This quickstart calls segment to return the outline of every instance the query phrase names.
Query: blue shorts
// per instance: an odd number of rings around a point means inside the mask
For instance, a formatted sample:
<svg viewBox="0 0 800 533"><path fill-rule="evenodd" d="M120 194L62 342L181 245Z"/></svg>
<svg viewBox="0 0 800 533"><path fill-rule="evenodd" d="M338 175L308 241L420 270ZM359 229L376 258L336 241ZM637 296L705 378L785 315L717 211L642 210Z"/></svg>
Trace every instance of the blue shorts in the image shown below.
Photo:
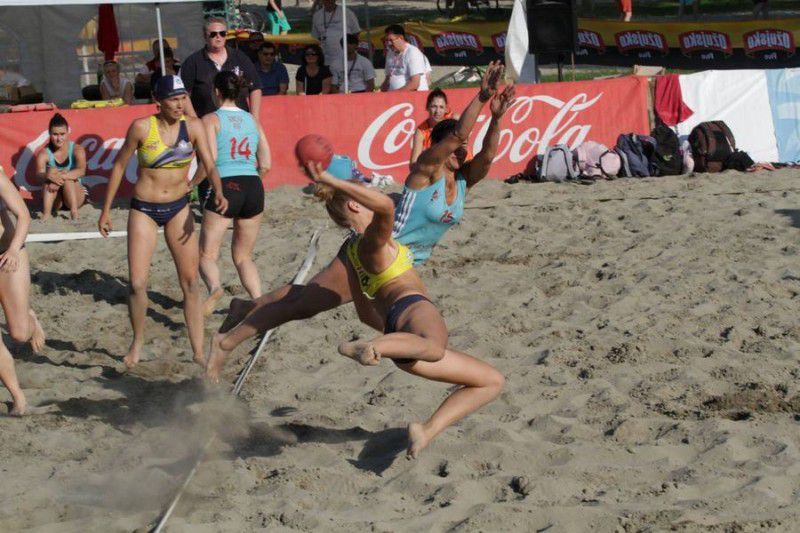
<svg viewBox="0 0 800 533"><path fill-rule="evenodd" d="M130 209L139 211L147 215L160 227L164 226L188 204L188 197L184 196L175 201L163 203L151 202L142 201L136 198L131 198L130 205Z"/></svg>
<svg viewBox="0 0 800 533"><path fill-rule="evenodd" d="M426 301L431 302L428 298L420 294L412 294L403 297L394 302L388 311L385 322L384 334L390 334L398 331L397 327L397 322L401 314L411 305L420 301ZM408 364L417 361L414 359L391 359L397 365Z"/></svg>

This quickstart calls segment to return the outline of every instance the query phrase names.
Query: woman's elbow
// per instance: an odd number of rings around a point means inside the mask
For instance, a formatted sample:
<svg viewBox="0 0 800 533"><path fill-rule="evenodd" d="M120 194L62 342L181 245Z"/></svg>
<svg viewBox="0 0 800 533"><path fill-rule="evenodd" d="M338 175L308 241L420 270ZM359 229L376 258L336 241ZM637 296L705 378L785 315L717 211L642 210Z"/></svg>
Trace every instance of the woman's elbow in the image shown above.
<svg viewBox="0 0 800 533"><path fill-rule="evenodd" d="M395 210L395 205L392 199L388 196L384 195L384 197L381 201L379 208L379 211L384 214L393 218Z"/></svg>

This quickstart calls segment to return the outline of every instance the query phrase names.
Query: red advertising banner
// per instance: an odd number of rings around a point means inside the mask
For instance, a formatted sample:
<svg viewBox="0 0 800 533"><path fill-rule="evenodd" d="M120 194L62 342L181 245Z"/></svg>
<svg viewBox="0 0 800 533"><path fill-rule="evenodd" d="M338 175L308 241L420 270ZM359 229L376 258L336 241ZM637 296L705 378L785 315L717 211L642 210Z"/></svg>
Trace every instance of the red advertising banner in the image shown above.
<svg viewBox="0 0 800 533"><path fill-rule="evenodd" d="M294 155L294 144L300 137L313 132L329 137L338 153L345 154L357 160L362 171L368 176L372 173L389 174L402 183L408 172L408 163L415 126L426 118L425 103L427 92L308 96L267 96L262 103L261 120L271 148L274 165L265 183L268 188L284 185L303 185L307 181L298 168ZM490 174L491 178L504 178L521 171L533 156L544 152L547 146L562 143L575 147L587 139L613 146L620 132L645 133L649 131L646 78L628 77L602 81L555 83L518 86L516 101L504 118L497 155ZM131 121L152 112L152 105L109 109L60 111L70 123L72 139L85 147L87 154L87 176L84 180L94 201L102 198L114 159ZM0 115L0 162L9 173L15 170L15 181L29 198L41 189L35 178L35 154L47 144L47 124L52 115L49 111ZM488 104L479 118L469 142L473 153L478 153L491 119ZM455 89L448 92L451 108L458 114L476 93L476 89ZM136 179L137 164L135 156L128 165L120 195L128 196Z"/></svg>

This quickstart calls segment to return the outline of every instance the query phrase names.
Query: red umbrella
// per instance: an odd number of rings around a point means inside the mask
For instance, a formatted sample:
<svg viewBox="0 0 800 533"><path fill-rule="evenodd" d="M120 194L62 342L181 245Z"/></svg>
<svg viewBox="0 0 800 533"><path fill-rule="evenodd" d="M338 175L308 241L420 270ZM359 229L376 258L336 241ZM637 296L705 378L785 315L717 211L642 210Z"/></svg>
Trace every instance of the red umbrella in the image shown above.
<svg viewBox="0 0 800 533"><path fill-rule="evenodd" d="M113 60L119 48L120 42L112 4L100 4L99 9L97 40L99 49L104 52L106 61Z"/></svg>

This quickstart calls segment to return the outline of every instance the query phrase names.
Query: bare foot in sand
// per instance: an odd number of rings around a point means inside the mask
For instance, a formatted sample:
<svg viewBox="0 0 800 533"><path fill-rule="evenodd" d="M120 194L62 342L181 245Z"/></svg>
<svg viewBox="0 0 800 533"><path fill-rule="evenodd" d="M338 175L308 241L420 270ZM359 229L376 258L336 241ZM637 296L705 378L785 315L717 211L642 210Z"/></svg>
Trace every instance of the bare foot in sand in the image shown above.
<svg viewBox="0 0 800 533"><path fill-rule="evenodd" d="M381 357L380 353L376 350L372 344L368 342L344 342L339 345L338 350L340 354L353 359L365 366L373 366L379 364Z"/></svg>
<svg viewBox="0 0 800 533"><path fill-rule="evenodd" d="M9 416L17 417L21 417L29 414L28 411L27 404L24 398L15 401L12 407L9 412Z"/></svg>
<svg viewBox="0 0 800 533"><path fill-rule="evenodd" d="M410 423L408 427L408 438L407 459L416 459L421 451L429 444L431 439L427 435L423 425L418 423Z"/></svg>
<svg viewBox="0 0 800 533"><path fill-rule="evenodd" d="M7 415L15 417L23 417L39 415L51 413L60 411L57 405L53 404L42 406L29 406L23 402L21 406L19 402L15 402L13 407Z"/></svg>
<svg viewBox="0 0 800 533"><path fill-rule="evenodd" d="M33 322L33 332L30 341L31 347L34 353L39 354L45 346L45 334L41 325L34 311L29 309L29 313Z"/></svg>
<svg viewBox="0 0 800 533"><path fill-rule="evenodd" d="M225 333L237 325L243 320L244 320L249 312L257 306L254 300L246 300L239 298L233 298L230 303L228 313L218 331L220 333Z"/></svg>
<svg viewBox="0 0 800 533"><path fill-rule="evenodd" d="M130 346L128 354L124 357L123 361L127 369L131 369L140 361L142 345L134 341Z"/></svg>
<svg viewBox="0 0 800 533"><path fill-rule="evenodd" d="M212 291L211 293L205 301L203 311L205 317L210 316L214 311L218 302L224 294L224 290L220 287Z"/></svg>
<svg viewBox="0 0 800 533"><path fill-rule="evenodd" d="M204 354L194 354L193 357L193 361L205 369L206 367L206 358Z"/></svg>
<svg viewBox="0 0 800 533"><path fill-rule="evenodd" d="M225 335L217 333L212 338L208 357L206 363L206 377L214 383L218 383L220 374L224 366L225 360L229 353L221 347L221 342Z"/></svg>

